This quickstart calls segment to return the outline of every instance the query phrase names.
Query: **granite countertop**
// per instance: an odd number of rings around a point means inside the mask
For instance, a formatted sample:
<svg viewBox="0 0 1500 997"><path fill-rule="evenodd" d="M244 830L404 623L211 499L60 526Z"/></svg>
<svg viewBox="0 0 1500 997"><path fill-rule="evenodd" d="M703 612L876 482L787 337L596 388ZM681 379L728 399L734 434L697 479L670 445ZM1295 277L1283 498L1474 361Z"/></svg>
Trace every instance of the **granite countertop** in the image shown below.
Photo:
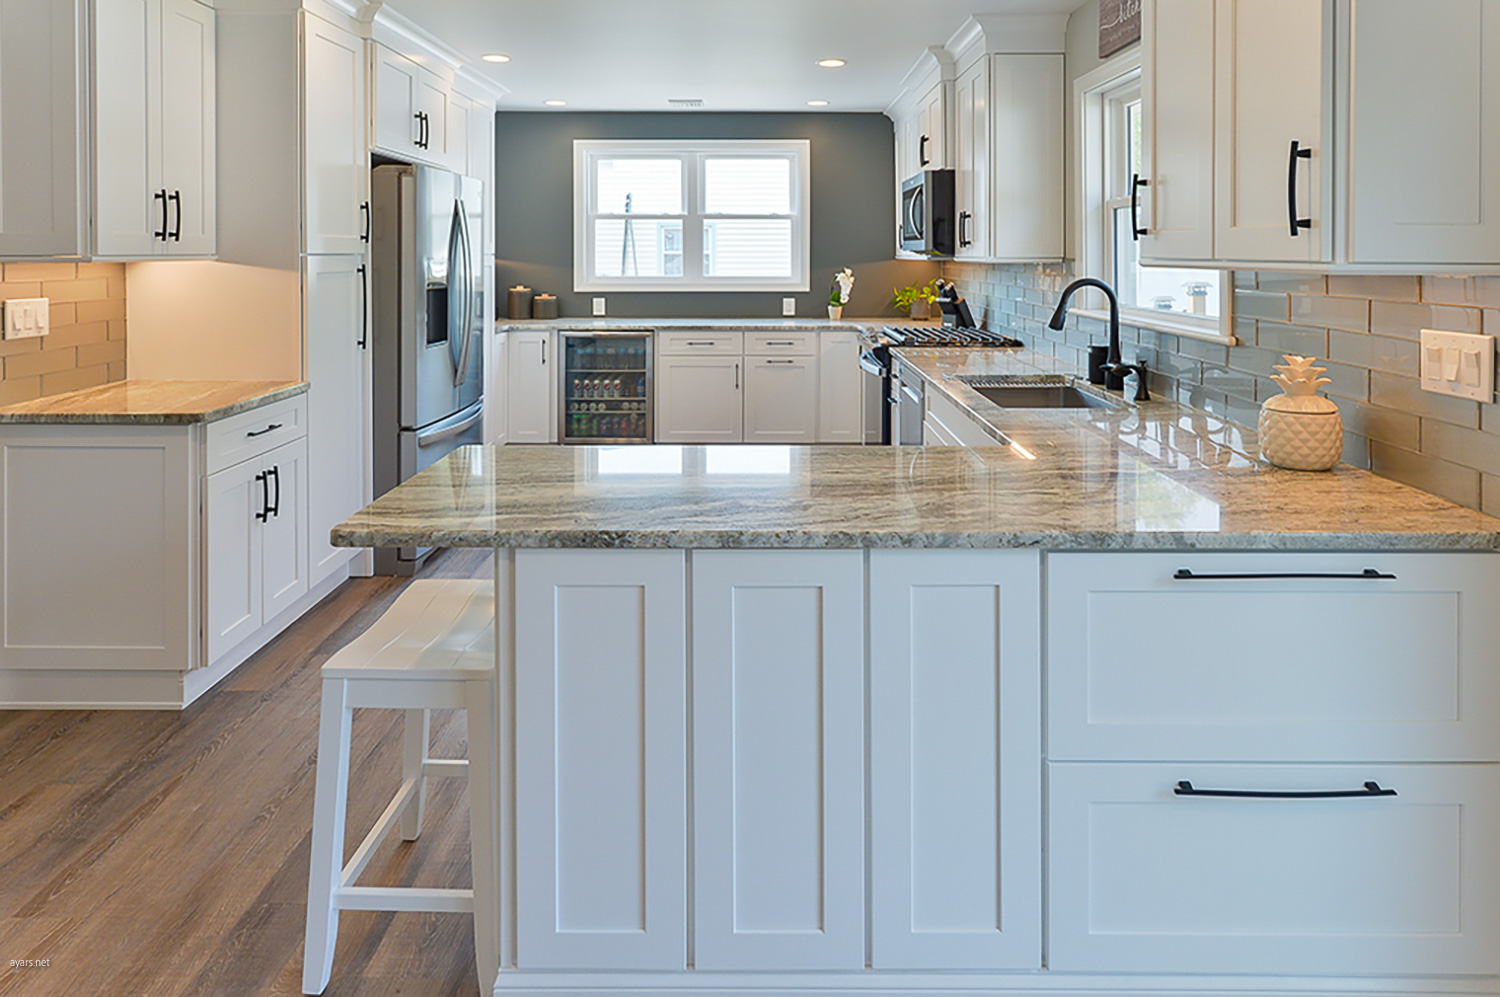
<svg viewBox="0 0 1500 997"><path fill-rule="evenodd" d="M0 407L0 424L185 425L213 421L308 391L308 382L295 381L151 380L132 379Z"/></svg>
<svg viewBox="0 0 1500 997"><path fill-rule="evenodd" d="M859 331L893 325L934 324L913 322L899 318L857 318L834 321L824 318L746 318L724 319L682 318L565 318L530 320L496 319L495 332L557 329L587 331L614 331L637 332L680 329L716 329L781 332L790 331Z"/></svg>

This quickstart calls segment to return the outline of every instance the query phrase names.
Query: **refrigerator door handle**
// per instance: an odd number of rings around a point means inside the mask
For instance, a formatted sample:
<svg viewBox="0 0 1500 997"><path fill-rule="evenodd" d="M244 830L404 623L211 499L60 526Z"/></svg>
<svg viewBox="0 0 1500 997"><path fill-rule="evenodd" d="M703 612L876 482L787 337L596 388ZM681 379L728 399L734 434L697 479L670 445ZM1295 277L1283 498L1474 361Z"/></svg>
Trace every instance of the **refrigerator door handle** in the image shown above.
<svg viewBox="0 0 1500 997"><path fill-rule="evenodd" d="M416 437L417 447L425 447L463 433L481 420L483 416L483 404L476 405L472 414L451 425L442 425Z"/></svg>
<svg viewBox="0 0 1500 997"><path fill-rule="evenodd" d="M463 304L460 331L462 341L459 361L454 383L456 387L461 387L467 379L472 350L475 288L476 278L470 243L470 233L467 222L467 213L461 200L457 205L456 212L463 264L463 272L460 284Z"/></svg>

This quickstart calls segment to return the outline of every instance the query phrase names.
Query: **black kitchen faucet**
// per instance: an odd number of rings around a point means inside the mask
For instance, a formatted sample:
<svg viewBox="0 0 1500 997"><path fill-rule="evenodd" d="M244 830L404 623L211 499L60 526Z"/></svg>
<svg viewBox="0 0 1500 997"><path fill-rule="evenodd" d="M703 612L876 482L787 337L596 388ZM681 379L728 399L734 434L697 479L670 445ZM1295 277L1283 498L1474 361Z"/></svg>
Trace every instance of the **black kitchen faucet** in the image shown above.
<svg viewBox="0 0 1500 997"><path fill-rule="evenodd" d="M1119 309L1117 296L1113 288L1104 281L1094 278L1080 278L1067 286L1048 324L1055 332L1063 329L1068 303L1075 292L1083 287L1095 287L1103 291L1109 301L1109 338L1106 360L1100 369L1123 386L1123 378L1133 373L1137 378L1136 402L1150 401L1147 385L1147 366L1142 362L1127 364L1122 361L1119 334Z"/></svg>

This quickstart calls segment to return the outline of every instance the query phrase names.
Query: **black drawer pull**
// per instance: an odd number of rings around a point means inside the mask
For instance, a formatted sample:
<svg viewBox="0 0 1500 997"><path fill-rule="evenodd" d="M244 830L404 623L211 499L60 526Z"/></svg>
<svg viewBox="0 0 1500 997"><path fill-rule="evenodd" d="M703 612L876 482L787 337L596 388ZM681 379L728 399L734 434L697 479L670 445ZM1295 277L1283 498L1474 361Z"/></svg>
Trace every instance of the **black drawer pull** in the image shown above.
<svg viewBox="0 0 1500 997"><path fill-rule="evenodd" d="M1267 791L1200 789L1194 787L1191 782L1184 780L1177 783L1173 791L1174 795L1179 796L1273 799L1312 799L1394 797L1398 795L1394 789L1382 788L1376 781L1366 781L1360 790L1306 791Z"/></svg>
<svg viewBox="0 0 1500 997"><path fill-rule="evenodd" d="M262 508L254 514L254 518L258 521L263 523L267 522L271 514L271 503L269 487L269 472L263 472L256 475L254 480L261 484L262 500Z"/></svg>
<svg viewBox="0 0 1500 997"><path fill-rule="evenodd" d="M279 518L281 492L279 474L279 465L272 468L268 473L269 477L274 480L274 497L267 511L269 515Z"/></svg>
<svg viewBox="0 0 1500 997"><path fill-rule="evenodd" d="M1288 177L1288 206L1290 237L1298 238L1302 230L1311 228L1313 224L1312 218L1304 219L1299 217L1297 201L1298 159L1312 159L1313 153L1312 148L1302 148L1300 142L1293 140L1290 145Z"/></svg>
<svg viewBox="0 0 1500 997"><path fill-rule="evenodd" d="M1367 568L1358 573L1241 573L1219 574L1197 574L1188 569L1178 569L1171 578L1175 580L1254 580L1277 579L1326 579L1349 580L1395 580L1397 576L1371 568Z"/></svg>
<svg viewBox="0 0 1500 997"><path fill-rule="evenodd" d="M283 428L283 424L274 423L267 426L265 429L253 432L246 432L246 438L253 438L265 435L277 429Z"/></svg>
<svg viewBox="0 0 1500 997"><path fill-rule="evenodd" d="M1141 227L1139 222L1140 200L1140 187L1150 186L1150 181L1143 178L1138 174L1132 174L1130 204L1132 235L1133 241L1139 242L1141 237L1150 234L1148 229Z"/></svg>

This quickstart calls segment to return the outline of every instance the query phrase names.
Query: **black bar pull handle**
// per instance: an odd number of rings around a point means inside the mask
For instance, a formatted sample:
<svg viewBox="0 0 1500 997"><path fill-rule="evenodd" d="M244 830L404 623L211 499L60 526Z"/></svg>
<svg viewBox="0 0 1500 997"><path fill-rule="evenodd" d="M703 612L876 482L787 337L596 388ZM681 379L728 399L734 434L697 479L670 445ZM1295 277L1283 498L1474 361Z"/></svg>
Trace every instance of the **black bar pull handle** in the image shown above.
<svg viewBox="0 0 1500 997"><path fill-rule="evenodd" d="M283 428L283 424L277 423L273 423L268 425L265 429L246 433L246 438L253 438L265 435L277 429Z"/></svg>
<svg viewBox="0 0 1500 997"><path fill-rule="evenodd" d="M421 148L423 144L423 112L418 111L413 114L416 125L416 135L413 141L414 146Z"/></svg>
<svg viewBox="0 0 1500 997"><path fill-rule="evenodd" d="M972 217L971 213L967 212L960 212L958 219L958 228L959 246L964 247L972 245L972 241L967 236L968 222Z"/></svg>
<svg viewBox="0 0 1500 997"><path fill-rule="evenodd" d="M268 474L274 481L274 497L268 511L269 515L279 518L280 500L280 490L279 465L275 465Z"/></svg>
<svg viewBox="0 0 1500 997"><path fill-rule="evenodd" d="M175 219L175 224L171 236L172 241L180 242L182 227L182 200L180 191L173 191L169 199L174 202L176 210Z"/></svg>
<svg viewBox="0 0 1500 997"><path fill-rule="evenodd" d="M930 141L930 137L924 134L920 136L919 143L919 165L924 167L930 164L930 160L926 151L928 145Z"/></svg>
<svg viewBox="0 0 1500 997"><path fill-rule="evenodd" d="M363 263L357 266L357 271L360 275L361 287L361 333L356 345L363 350L368 348L368 273L367 266Z"/></svg>
<svg viewBox="0 0 1500 997"><path fill-rule="evenodd" d="M1297 197L1298 159L1311 159L1314 151L1310 148L1302 148L1298 140L1293 140L1290 145L1288 177L1288 207L1291 238L1298 238L1302 229L1311 229L1313 223L1311 218L1300 218L1298 214Z"/></svg>
<svg viewBox="0 0 1500 997"><path fill-rule="evenodd" d="M154 201L160 201L161 209L161 228L153 232L153 238L166 241L168 237L169 226L168 221L168 212L167 191L163 189L152 195Z"/></svg>
<svg viewBox="0 0 1500 997"><path fill-rule="evenodd" d="M1382 788L1376 781L1365 781L1362 789L1321 791L1273 791L1198 789L1188 781L1184 780L1177 783L1172 793L1177 796L1270 799L1316 799L1393 797L1398 795L1394 789Z"/></svg>
<svg viewBox="0 0 1500 997"><path fill-rule="evenodd" d="M1347 580L1395 580L1397 575L1381 572L1373 568L1367 568L1357 573L1330 573L1308 572L1199 574L1187 569L1179 569L1171 576L1175 580L1255 580L1278 579L1324 579Z"/></svg>
<svg viewBox="0 0 1500 997"><path fill-rule="evenodd" d="M370 242L372 231L372 211L370 201L365 201L361 203L360 208L363 218L363 228L361 237L361 241L367 244Z"/></svg>
<svg viewBox="0 0 1500 997"><path fill-rule="evenodd" d="M268 479L270 475L266 472L261 472L255 476L255 480L262 485L262 509L255 513L255 520L264 523L269 519L271 506Z"/></svg>
<svg viewBox="0 0 1500 997"><path fill-rule="evenodd" d="M1139 242L1142 236L1149 234L1149 229L1141 227L1139 219L1140 205L1140 188L1150 186L1150 181L1143 178L1138 174L1132 174L1131 187L1131 224L1133 241Z"/></svg>

